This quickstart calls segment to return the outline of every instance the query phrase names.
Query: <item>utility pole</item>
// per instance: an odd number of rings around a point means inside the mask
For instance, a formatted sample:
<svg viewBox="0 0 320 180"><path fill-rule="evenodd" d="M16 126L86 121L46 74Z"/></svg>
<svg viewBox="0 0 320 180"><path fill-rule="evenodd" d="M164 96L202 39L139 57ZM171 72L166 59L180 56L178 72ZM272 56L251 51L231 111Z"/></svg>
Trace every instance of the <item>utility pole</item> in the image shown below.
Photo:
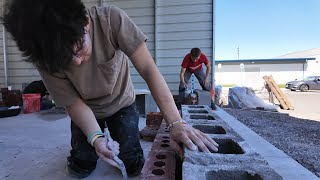
<svg viewBox="0 0 320 180"><path fill-rule="evenodd" d="M239 61L239 53L240 55L239 49L239 45L237 48L237 55Z"/></svg>

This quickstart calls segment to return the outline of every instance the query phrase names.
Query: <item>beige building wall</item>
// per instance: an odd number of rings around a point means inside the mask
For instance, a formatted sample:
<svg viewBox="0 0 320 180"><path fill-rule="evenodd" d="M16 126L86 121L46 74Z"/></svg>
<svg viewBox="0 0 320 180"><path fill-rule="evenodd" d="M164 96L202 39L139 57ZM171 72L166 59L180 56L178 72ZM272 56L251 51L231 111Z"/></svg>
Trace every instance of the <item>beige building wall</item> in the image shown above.
<svg viewBox="0 0 320 180"><path fill-rule="evenodd" d="M309 76L320 76L320 55L317 56L315 61L309 61L308 63L306 75Z"/></svg>
<svg viewBox="0 0 320 180"><path fill-rule="evenodd" d="M244 64L244 69L240 68L240 62L239 64L235 64L229 65L231 64L223 65L223 63L220 69L216 64L216 83L224 85L237 85L241 86L241 85L255 88L255 89L263 87L264 83L263 76L268 75L272 75L277 84L284 84L289 81L297 79L302 79L306 74L306 64L305 66L301 63L267 64Z"/></svg>

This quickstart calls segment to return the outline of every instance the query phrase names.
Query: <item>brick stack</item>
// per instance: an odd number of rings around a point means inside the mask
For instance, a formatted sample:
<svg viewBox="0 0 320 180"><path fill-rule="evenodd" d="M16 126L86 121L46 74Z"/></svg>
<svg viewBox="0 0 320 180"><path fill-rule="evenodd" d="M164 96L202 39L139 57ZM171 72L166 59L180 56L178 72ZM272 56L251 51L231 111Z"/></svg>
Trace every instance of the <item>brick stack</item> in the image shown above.
<svg viewBox="0 0 320 180"><path fill-rule="evenodd" d="M152 142L156 136L158 132L160 126L163 119L163 115L159 112L148 112L146 118L146 127L145 127L141 130L140 135L143 139L147 141L151 141Z"/></svg>

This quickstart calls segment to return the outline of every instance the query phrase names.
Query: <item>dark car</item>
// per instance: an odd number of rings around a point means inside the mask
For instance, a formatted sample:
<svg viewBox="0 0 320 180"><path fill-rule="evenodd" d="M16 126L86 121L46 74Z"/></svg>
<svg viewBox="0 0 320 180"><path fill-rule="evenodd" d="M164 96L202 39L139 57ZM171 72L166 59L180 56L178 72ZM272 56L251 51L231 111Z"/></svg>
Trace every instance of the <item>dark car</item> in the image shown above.
<svg viewBox="0 0 320 180"><path fill-rule="evenodd" d="M292 91L299 90L303 92L305 92L309 90L320 90L320 76L310 76L302 80L294 81L287 82L285 87L286 89L290 89Z"/></svg>

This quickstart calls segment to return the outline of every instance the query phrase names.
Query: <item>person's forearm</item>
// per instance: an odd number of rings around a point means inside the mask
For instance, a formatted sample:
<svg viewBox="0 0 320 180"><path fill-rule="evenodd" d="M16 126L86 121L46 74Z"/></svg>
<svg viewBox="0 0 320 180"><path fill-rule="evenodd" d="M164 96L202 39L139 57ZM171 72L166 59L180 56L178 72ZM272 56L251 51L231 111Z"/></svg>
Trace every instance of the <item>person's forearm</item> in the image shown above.
<svg viewBox="0 0 320 180"><path fill-rule="evenodd" d="M94 132L101 131L101 130L92 111L81 99L77 99L73 104L67 107L67 110L69 115L71 119L83 132L87 137Z"/></svg>
<svg viewBox="0 0 320 180"><path fill-rule="evenodd" d="M186 83L184 81L184 73L182 71L180 74L180 80L182 83Z"/></svg>
<svg viewBox="0 0 320 180"><path fill-rule="evenodd" d="M138 72L139 72L141 76L147 83L152 95L161 111L163 113L164 117L168 124L182 119L176 106L171 93L162 75L161 75L154 62L151 55L148 50L145 43L142 43L137 49L131 56L130 58Z"/></svg>
<svg viewBox="0 0 320 180"><path fill-rule="evenodd" d="M206 77L204 78L209 78L209 76L211 71L211 67L209 66L207 66L206 73Z"/></svg>

